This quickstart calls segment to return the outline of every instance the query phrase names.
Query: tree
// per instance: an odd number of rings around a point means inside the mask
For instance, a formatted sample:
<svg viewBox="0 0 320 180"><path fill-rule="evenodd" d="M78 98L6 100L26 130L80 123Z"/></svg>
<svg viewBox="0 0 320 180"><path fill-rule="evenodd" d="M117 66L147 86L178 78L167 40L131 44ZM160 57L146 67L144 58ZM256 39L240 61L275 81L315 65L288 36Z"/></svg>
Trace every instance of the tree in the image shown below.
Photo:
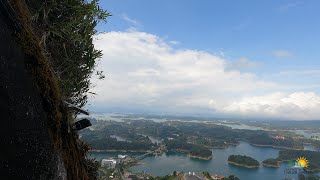
<svg viewBox="0 0 320 180"><path fill-rule="evenodd" d="M177 176L177 172L175 170L173 173L173 176Z"/></svg>
<svg viewBox="0 0 320 180"><path fill-rule="evenodd" d="M104 77L101 71L96 71L95 67L98 58L102 57L102 51L95 49L93 42L93 35L97 33L95 28L99 21L106 21L106 18L111 15L111 14L101 9L97 0L88 1L84 0L70 0L66 1L46 0L45 2L37 0L25 0L31 12L34 28L36 31L46 52L55 73L58 78L64 99L80 107L86 103L91 83L91 78L94 72L100 78L104 78Z"/></svg>
<svg viewBox="0 0 320 180"><path fill-rule="evenodd" d="M224 180L241 180L239 178L233 175L231 175L227 178L222 179Z"/></svg>
<svg viewBox="0 0 320 180"><path fill-rule="evenodd" d="M203 172L203 174L206 178L211 179L212 179L209 173L210 172Z"/></svg>
<svg viewBox="0 0 320 180"><path fill-rule="evenodd" d="M298 177L299 180L306 180L305 176L303 174L299 174Z"/></svg>

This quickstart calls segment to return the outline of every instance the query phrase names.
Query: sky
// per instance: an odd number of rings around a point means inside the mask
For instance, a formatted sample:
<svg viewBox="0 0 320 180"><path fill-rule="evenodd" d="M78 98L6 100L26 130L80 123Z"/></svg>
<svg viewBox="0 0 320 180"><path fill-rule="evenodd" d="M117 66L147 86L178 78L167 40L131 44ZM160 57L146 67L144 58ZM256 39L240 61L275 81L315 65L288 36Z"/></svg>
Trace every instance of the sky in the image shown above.
<svg viewBox="0 0 320 180"><path fill-rule="evenodd" d="M114 112L189 115L209 115L215 117L309 120L320 119L320 52L319 48L320 36L320 25L317 20L320 15L320 1L315 0L301 1L293 1L277 0L261 1L249 0L245 1L217 0L139 0L135 1L123 0L102 0L99 5L113 15L104 23L100 23L97 27L98 33L95 37L94 44L97 49L101 49L104 55L97 64L97 70L102 70L107 77L103 80L93 79L92 91L98 94L89 98L88 109L94 112Z"/></svg>

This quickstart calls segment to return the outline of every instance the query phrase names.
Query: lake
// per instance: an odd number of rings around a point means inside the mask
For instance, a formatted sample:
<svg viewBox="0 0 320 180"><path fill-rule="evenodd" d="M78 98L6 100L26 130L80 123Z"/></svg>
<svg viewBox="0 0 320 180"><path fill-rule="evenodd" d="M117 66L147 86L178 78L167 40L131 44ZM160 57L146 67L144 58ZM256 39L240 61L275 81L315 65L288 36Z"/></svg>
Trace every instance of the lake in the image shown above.
<svg viewBox="0 0 320 180"><path fill-rule="evenodd" d="M227 159L229 155L236 154L247 155L257 159L260 163L264 160L268 158L276 158L278 155L279 149L264 147L258 147L252 146L246 142L242 142L236 146L231 146L226 149L212 149L214 158L208 161L195 159L192 159L183 154L179 153L167 153L160 156L153 156L147 157L142 160L145 164L136 166L130 168L131 171L136 172L140 172L145 171L149 174L157 176L163 176L172 173L174 170L187 172L191 171L195 171L200 172L207 171L211 174L228 175L233 174L237 176L242 180L271 180L269 179L277 180L281 180L285 178L297 179L297 175L290 175L284 174L284 170L290 168L289 163L282 163L280 168L271 168L262 166L257 169L249 169L241 167L234 166L227 163ZM91 153L91 157L95 157L98 160L109 156L117 156L118 154L137 155L140 153L101 153Z"/></svg>
<svg viewBox="0 0 320 180"><path fill-rule="evenodd" d="M303 136L307 138L311 138L311 136L319 136L320 138L320 133L311 133L305 130L291 130L297 134L303 135Z"/></svg>
<svg viewBox="0 0 320 180"><path fill-rule="evenodd" d="M225 126L229 127L233 129L240 129L255 130L266 130L260 127L252 126L239 123L240 124L225 123L212 123L218 125Z"/></svg>

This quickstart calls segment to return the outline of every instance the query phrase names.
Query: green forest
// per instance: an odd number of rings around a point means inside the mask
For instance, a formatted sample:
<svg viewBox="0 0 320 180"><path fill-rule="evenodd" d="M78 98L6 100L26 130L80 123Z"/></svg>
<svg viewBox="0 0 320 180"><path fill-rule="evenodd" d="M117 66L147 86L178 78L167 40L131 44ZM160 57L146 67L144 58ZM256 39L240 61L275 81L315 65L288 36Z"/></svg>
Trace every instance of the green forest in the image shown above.
<svg viewBox="0 0 320 180"><path fill-rule="evenodd" d="M228 157L228 161L234 163L246 166L254 166L259 167L260 165L258 161L253 158L249 156L243 155L231 155Z"/></svg>
<svg viewBox="0 0 320 180"><path fill-rule="evenodd" d="M295 160L300 157L304 157L309 161L309 165L308 168L305 169L308 171L320 171L320 152L312 151L308 151L290 150L284 150L279 152L279 156L277 159L278 161L282 161Z"/></svg>
<svg viewBox="0 0 320 180"><path fill-rule="evenodd" d="M263 161L263 165L269 166L267 165L275 167L279 167L279 163L277 159L276 159L271 158L267 159Z"/></svg>
<svg viewBox="0 0 320 180"><path fill-rule="evenodd" d="M199 148L195 148L191 149L190 154L190 155L195 156L204 157L208 157L212 156L212 151L206 148L198 147Z"/></svg>

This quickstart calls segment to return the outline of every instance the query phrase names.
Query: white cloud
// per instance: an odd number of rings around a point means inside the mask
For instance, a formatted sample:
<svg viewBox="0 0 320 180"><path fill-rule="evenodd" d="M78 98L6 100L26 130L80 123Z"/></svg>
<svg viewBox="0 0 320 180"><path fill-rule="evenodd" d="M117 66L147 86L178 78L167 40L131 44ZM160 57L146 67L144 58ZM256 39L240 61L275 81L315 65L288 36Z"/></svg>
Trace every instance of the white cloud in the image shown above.
<svg viewBox="0 0 320 180"><path fill-rule="evenodd" d="M278 50L273 52L272 51L272 55L279 58L290 57L293 55L288 51L284 50Z"/></svg>
<svg viewBox="0 0 320 180"><path fill-rule="evenodd" d="M297 7L303 5L303 2L299 1L294 1L296 2L290 2L286 4L284 4L278 7L277 10L281 12L285 12L289 11L289 10Z"/></svg>
<svg viewBox="0 0 320 180"><path fill-rule="evenodd" d="M254 115L259 113L255 106L246 105L246 100L254 102L249 97L241 101L241 97L257 94L267 93L271 93L278 90L280 85L273 82L263 80L251 73L242 73L236 68L232 69L228 69L229 63L223 58L207 52L188 49L183 50L174 48L162 39L154 35L142 32L131 31L129 32L115 32L105 33L97 35L95 42L96 48L103 50L103 56L101 60L99 68L109 75L105 80L95 82L96 86L92 90L98 94L95 98L90 100L92 104L100 104L135 107L135 109L140 108L156 109L164 112L177 111L177 113L190 112L196 113L204 109L210 112L215 112L229 114L242 114ZM259 98L253 97L256 104L258 100L271 102L269 96L263 96ZM271 116L287 117L290 113L280 114L269 110ZM299 104L299 102L291 103L283 103L282 109L291 108L292 104ZM264 106L258 103L260 111L264 115L268 115L268 111L262 108ZM312 118L317 114L313 112L314 108L309 109L307 106L301 111L312 111ZM250 65L250 61L246 59L242 59L239 63ZM284 98L276 95L274 99L279 98ZM272 103L266 103L272 106ZM250 112L249 108L253 108Z"/></svg>
<svg viewBox="0 0 320 180"><path fill-rule="evenodd" d="M177 41L170 41L170 44L174 45L178 45L180 43Z"/></svg>
<svg viewBox="0 0 320 180"><path fill-rule="evenodd" d="M231 104L221 108L222 112L228 113L243 114L241 115L260 117L262 116L267 117L279 117L291 119L318 119L320 116L320 96L319 96L312 92L298 92L289 94L283 93L275 93L263 96L247 97L235 102L231 103Z"/></svg>
<svg viewBox="0 0 320 180"><path fill-rule="evenodd" d="M259 65L256 62L248 60L250 59L243 57L239 59L238 60L227 63L226 69L229 70L248 70L256 68Z"/></svg>
<svg viewBox="0 0 320 180"><path fill-rule="evenodd" d="M320 77L320 70L316 69L310 69L306 70L297 70L283 71L278 74L282 76L284 75L291 76L295 75L296 76L315 76Z"/></svg>
<svg viewBox="0 0 320 180"><path fill-rule="evenodd" d="M120 15L121 18L132 25L136 27L139 26L140 26L140 22L134 19L130 18L127 14L124 13Z"/></svg>

